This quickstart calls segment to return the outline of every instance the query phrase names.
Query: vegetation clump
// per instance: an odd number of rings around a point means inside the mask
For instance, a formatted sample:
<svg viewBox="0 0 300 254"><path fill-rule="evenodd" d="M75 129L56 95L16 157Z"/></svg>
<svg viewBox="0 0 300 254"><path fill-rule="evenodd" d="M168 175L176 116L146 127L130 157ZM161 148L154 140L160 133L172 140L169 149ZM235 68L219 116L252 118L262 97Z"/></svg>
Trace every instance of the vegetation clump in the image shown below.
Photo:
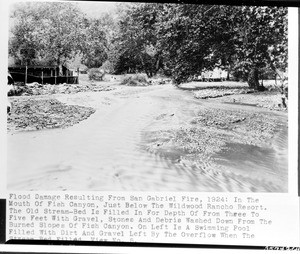
<svg viewBox="0 0 300 254"><path fill-rule="evenodd" d="M102 81L105 74L106 73L102 70L97 68L91 68L90 70L89 68L88 74L89 80Z"/></svg>
<svg viewBox="0 0 300 254"><path fill-rule="evenodd" d="M120 84L122 85L133 86L147 86L151 84L148 81L146 76L142 74L134 74L136 75L131 75L125 76L123 80L122 80Z"/></svg>

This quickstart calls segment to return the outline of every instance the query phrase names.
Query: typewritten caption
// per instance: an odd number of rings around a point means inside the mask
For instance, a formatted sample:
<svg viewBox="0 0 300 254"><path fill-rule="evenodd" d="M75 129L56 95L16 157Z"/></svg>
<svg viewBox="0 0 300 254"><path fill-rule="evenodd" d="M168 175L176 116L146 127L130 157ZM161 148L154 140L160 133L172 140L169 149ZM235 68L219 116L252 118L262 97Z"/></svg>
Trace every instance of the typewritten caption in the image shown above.
<svg viewBox="0 0 300 254"><path fill-rule="evenodd" d="M278 230L276 223L278 216L272 216L272 206L267 202L262 201L260 197L248 195L229 195L165 194L161 193L157 194L103 193L67 193L51 194L43 193L24 192L20 193L10 193L8 197L7 214L7 233L8 239L68 240L75 241L111 241L134 242L199 243L224 243L229 241L233 244L257 244L264 232L272 232L274 237L274 230ZM283 231L279 230L278 234L282 235Z"/></svg>

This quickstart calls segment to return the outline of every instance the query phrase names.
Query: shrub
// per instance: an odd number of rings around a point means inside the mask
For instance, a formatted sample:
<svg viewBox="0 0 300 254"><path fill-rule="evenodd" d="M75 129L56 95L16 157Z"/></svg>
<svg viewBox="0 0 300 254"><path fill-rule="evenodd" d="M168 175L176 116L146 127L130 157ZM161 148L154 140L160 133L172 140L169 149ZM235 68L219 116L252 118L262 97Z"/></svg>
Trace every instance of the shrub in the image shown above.
<svg viewBox="0 0 300 254"><path fill-rule="evenodd" d="M90 70L89 68L88 74L89 80L91 80L102 81L103 79L103 75L104 77L105 73L102 69L96 68L91 68Z"/></svg>
<svg viewBox="0 0 300 254"><path fill-rule="evenodd" d="M114 72L114 67L112 63L108 60L107 60L102 64L103 65L99 68L105 71L106 73L110 73L110 74Z"/></svg>
<svg viewBox="0 0 300 254"><path fill-rule="evenodd" d="M150 85L150 84L147 79L146 75L140 74L134 74L136 75L125 76L123 80L122 80L120 84L122 85L135 86L145 86Z"/></svg>

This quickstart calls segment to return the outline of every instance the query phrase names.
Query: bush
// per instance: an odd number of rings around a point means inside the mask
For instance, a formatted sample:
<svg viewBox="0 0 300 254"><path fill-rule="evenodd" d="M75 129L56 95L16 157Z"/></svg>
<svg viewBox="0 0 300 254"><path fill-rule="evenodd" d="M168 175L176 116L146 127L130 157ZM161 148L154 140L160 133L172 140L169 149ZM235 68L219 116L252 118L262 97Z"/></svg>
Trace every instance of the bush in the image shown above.
<svg viewBox="0 0 300 254"><path fill-rule="evenodd" d="M105 73L102 69L96 68L91 68L90 70L89 68L88 74L89 80L91 80L102 81L105 74Z"/></svg>
<svg viewBox="0 0 300 254"><path fill-rule="evenodd" d="M150 84L147 79L146 75L140 74L137 74L128 76L124 77L120 84L122 85L135 86L145 86L150 85Z"/></svg>
<svg viewBox="0 0 300 254"><path fill-rule="evenodd" d="M105 71L106 73L110 73L110 74L114 72L114 67L112 63L108 60L107 60L102 64L103 65L99 68Z"/></svg>

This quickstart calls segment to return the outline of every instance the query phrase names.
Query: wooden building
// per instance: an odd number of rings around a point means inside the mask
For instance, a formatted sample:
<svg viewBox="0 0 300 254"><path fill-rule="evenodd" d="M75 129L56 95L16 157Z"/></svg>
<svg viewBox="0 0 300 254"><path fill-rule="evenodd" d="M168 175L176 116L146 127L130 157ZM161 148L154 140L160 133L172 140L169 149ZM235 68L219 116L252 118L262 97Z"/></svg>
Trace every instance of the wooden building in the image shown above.
<svg viewBox="0 0 300 254"><path fill-rule="evenodd" d="M21 82L28 83L37 82L43 84L56 84L65 83L74 84L78 84L78 76L74 76L72 71L71 71L66 67L62 65L62 73L59 73L59 66L19 66L15 65L17 66L12 66L8 67L8 70L15 82Z"/></svg>

